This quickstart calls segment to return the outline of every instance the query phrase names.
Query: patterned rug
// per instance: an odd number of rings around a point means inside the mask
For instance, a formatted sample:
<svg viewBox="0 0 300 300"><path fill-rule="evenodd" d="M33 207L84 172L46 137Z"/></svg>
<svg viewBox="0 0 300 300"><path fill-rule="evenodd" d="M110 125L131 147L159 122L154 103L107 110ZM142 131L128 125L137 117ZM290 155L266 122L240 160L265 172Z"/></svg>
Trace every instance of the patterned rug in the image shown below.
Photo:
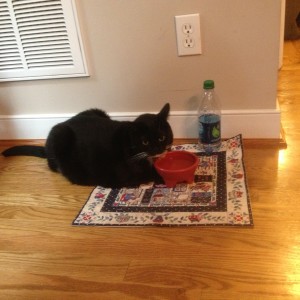
<svg viewBox="0 0 300 300"><path fill-rule="evenodd" d="M223 142L219 151L208 155L200 151L197 144L188 144L173 146L171 150L184 150L196 153L200 158L198 167L195 173L195 179L193 184L180 183L173 188L168 188L163 184L158 185L152 182L135 188L109 189L98 186L92 192L89 198L73 222L73 225L104 226L191 226L211 225L252 226L253 222L250 202L243 159L242 135L238 135Z"/></svg>

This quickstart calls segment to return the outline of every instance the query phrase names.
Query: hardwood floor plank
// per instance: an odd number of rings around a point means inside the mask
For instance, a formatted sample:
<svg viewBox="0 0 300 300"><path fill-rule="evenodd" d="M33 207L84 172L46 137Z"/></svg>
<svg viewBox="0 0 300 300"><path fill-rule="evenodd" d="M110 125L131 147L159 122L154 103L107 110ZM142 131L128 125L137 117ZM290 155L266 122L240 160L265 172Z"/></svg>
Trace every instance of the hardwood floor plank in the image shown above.
<svg viewBox="0 0 300 300"><path fill-rule="evenodd" d="M13 284L2 285L5 289L1 295L9 298L4 299L15 299L15 297L22 297L19 299L127 299L147 299L144 295L151 295L151 299L185 299L181 297L184 291L181 288L171 287L146 285L142 284L115 282L107 278L107 280L97 280L97 276L91 280L82 278L78 279L74 278L71 273L66 276L35 274L31 274L34 276L26 276L26 273L13 273L8 275L10 275L16 279Z"/></svg>

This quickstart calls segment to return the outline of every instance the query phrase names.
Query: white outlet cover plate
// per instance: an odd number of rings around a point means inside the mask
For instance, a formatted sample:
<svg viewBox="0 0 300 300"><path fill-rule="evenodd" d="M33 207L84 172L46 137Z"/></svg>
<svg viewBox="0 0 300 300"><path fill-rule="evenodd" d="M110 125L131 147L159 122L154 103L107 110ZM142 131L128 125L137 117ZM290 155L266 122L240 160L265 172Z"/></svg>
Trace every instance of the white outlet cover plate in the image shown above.
<svg viewBox="0 0 300 300"><path fill-rule="evenodd" d="M200 26L200 16L198 13L196 14L183 15L175 16L175 24L176 30L177 44L178 56L195 55L202 54ZM191 40L191 43L187 43L186 40ZM191 28L188 31L187 28Z"/></svg>

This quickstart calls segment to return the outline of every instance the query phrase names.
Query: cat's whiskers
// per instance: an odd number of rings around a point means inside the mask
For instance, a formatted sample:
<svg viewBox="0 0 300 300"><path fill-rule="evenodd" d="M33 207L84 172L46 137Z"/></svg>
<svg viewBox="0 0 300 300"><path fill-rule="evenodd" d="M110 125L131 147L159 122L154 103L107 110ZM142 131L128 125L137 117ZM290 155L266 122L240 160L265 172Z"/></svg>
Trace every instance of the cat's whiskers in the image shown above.
<svg viewBox="0 0 300 300"><path fill-rule="evenodd" d="M127 161L130 163L134 163L138 161L149 157L149 155L145 152L142 152L138 153L130 157Z"/></svg>
<svg viewBox="0 0 300 300"><path fill-rule="evenodd" d="M132 163L134 163L144 159L148 159L151 163L153 160L154 159L156 159L162 155L163 155L167 152L171 151L171 145L167 146L165 151L162 153L158 153L160 154L150 156L149 154L145 152L141 152L136 154L132 156L128 159L127 158L127 162Z"/></svg>

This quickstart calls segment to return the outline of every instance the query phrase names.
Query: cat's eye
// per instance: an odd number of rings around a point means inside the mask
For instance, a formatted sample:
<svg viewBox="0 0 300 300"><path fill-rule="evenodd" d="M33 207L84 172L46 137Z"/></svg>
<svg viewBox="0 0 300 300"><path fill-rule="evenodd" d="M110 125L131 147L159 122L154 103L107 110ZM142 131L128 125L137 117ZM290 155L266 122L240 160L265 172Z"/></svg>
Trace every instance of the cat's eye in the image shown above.
<svg viewBox="0 0 300 300"><path fill-rule="evenodd" d="M143 141L142 139L142 143L144 146L148 146L149 145L149 141L144 139Z"/></svg>
<svg viewBox="0 0 300 300"><path fill-rule="evenodd" d="M159 142L161 142L165 141L166 137L164 135L160 137L159 137L158 141L159 139Z"/></svg>

